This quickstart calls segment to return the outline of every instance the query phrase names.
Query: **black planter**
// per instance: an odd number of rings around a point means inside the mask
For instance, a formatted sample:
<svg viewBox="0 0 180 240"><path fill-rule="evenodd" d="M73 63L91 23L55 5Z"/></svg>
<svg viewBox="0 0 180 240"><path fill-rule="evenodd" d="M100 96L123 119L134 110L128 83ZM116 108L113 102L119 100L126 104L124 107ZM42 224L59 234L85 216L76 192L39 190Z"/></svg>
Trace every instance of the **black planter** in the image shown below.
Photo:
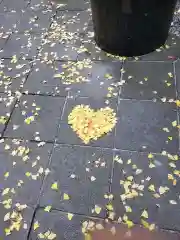
<svg viewBox="0 0 180 240"><path fill-rule="evenodd" d="M95 34L95 40L98 46L102 49L110 53L119 55L124 56L136 56L146 54L158 48L164 44L168 36L168 33L174 10L177 0L91 0L92 14L93 21Z"/></svg>

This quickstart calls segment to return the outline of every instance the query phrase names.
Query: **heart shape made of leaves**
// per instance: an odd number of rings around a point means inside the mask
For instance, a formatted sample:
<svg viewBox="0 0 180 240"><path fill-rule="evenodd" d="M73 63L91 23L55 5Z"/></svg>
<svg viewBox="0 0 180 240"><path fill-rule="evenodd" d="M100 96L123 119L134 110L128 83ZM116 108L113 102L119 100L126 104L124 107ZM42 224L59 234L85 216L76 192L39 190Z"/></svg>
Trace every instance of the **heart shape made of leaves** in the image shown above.
<svg viewBox="0 0 180 240"><path fill-rule="evenodd" d="M116 114L113 109L112 109L108 107L102 108L96 111L90 108L90 106L86 105L77 105L68 116L68 124L70 124L72 129L73 129L86 145L87 144L92 140L96 140L111 131L115 126L117 121Z"/></svg>

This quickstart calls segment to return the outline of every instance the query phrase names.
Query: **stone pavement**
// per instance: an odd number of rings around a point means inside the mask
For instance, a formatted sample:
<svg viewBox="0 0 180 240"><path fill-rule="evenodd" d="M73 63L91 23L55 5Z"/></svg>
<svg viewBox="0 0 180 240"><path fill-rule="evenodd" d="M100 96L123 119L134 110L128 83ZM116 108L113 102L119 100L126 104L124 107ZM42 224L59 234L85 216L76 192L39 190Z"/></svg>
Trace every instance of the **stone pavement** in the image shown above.
<svg viewBox="0 0 180 240"><path fill-rule="evenodd" d="M115 57L101 51L94 43L89 1L83 0L68 0L52 2L45 0L2 0L0 6L0 133L0 239L26 240L47 239L51 240L56 239L77 240L84 239L83 231L94 228L101 229L106 221L116 221L125 223L129 227L134 224L141 224L149 229L160 228L180 232L180 176L179 147L180 67L180 39L171 34L165 46L148 55L137 58L131 58ZM116 113L117 121L116 126L107 134L96 140L80 139L70 125L70 119L69 115L75 107L81 105L90 105L91 110L98 110L107 106ZM90 123L92 128L93 120L98 126L101 122L104 109L93 115L93 119ZM109 121L116 119L110 114L106 120L107 127L111 129ZM81 118L84 118L85 110L82 106ZM172 239L180 239L179 235L173 234ZM111 232L115 233L115 227L111 227ZM104 126L99 126L100 131Z"/></svg>

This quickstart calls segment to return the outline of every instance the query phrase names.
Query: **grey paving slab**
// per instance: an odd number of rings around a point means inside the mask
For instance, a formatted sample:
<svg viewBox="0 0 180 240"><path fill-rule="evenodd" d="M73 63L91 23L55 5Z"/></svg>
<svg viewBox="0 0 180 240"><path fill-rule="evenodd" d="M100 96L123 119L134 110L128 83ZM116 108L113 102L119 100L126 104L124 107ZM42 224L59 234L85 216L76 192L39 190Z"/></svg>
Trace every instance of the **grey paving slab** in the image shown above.
<svg viewBox="0 0 180 240"><path fill-rule="evenodd" d="M112 159L112 151L110 150L90 148L91 147L83 147L59 146L57 145L53 153L50 168L50 173L45 181L44 190L40 200L40 205L43 206L51 205L53 207L60 210L64 210L68 212L92 215L93 216L97 216L106 217L106 209L107 199L103 196L108 193L109 189L109 180L111 171ZM54 191L52 188L52 184L57 183L58 187ZM70 200L64 198L64 194L68 194Z"/></svg>
<svg viewBox="0 0 180 240"><path fill-rule="evenodd" d="M179 169L179 162L174 160L179 156L167 154L159 154L143 153L123 151L116 151L114 159L114 167L112 185L112 192L114 199L112 202L117 220L120 216L122 218L124 214L129 216L127 217L135 223L140 224L142 219L147 220L141 216L145 209L148 213L148 222L153 223L162 228L174 229L179 230L179 227L177 223L180 219L179 210L179 182L177 181L178 177L176 169ZM126 187L129 182L129 193ZM169 179L172 174L173 179ZM132 192L134 190L134 198Z"/></svg>
<svg viewBox="0 0 180 240"><path fill-rule="evenodd" d="M79 44L80 39L76 40L70 40L63 42L59 42L59 40L54 40L52 42L51 38L54 38L53 33L54 35L53 31L52 33L48 33L48 37L45 40L40 49L38 56L40 59L49 60L76 60L78 56ZM59 37L57 38L59 39Z"/></svg>
<svg viewBox="0 0 180 240"><path fill-rule="evenodd" d="M62 119L60 123L59 130L57 136L57 142L62 143L64 143L76 145L87 145L101 147L109 148L113 148L114 146L114 137L115 133L114 129L107 134L96 140L92 140L88 143L85 144L82 139L80 139L78 135L72 130L70 125L68 125L68 117L69 115L72 111L75 106L80 105L88 105L88 106L96 111L98 111L100 108L111 107L116 113L117 101L114 99L107 105L104 100L104 99L100 98L96 97L98 98L72 98L68 99L65 108L64 112L62 116Z"/></svg>
<svg viewBox="0 0 180 240"><path fill-rule="evenodd" d="M11 33L16 30L17 24L22 14L21 12L7 12L5 13L0 13L0 18L1 26L0 31L6 33Z"/></svg>
<svg viewBox="0 0 180 240"><path fill-rule="evenodd" d="M29 2L24 0L10 1L12 0L5 0L7 1L2 1L0 8L0 12L8 12L15 11L19 12L24 10L27 6Z"/></svg>
<svg viewBox="0 0 180 240"><path fill-rule="evenodd" d="M31 65L28 61L24 60L19 60L15 59L13 60L5 59L1 59L0 64L0 72L1 70L0 78L0 92L14 92L18 91L22 88L31 69Z"/></svg>
<svg viewBox="0 0 180 240"><path fill-rule="evenodd" d="M52 18L55 13L48 9L46 10L42 10L44 9L34 11L29 8L27 8L26 11L24 11L19 20L19 22L17 25L17 32L21 33L25 32L36 33L44 32L48 30L52 21Z"/></svg>
<svg viewBox="0 0 180 240"><path fill-rule="evenodd" d="M156 99L160 100L164 97L168 99L174 99L176 94L175 83L175 78L174 74L173 63L169 62L144 62L137 61L133 62L126 62L123 68L123 74L122 78L125 82L122 87L120 97L127 99L150 100Z"/></svg>
<svg viewBox="0 0 180 240"><path fill-rule="evenodd" d="M63 34L63 32L68 34L70 36L68 37L76 38L78 35L79 34L84 32L87 28L90 20L90 16L88 11L87 10L85 11L58 11L55 17L51 26L50 31L56 30L60 30Z"/></svg>
<svg viewBox="0 0 180 240"><path fill-rule="evenodd" d="M11 57L15 55L18 57L33 58L37 55L38 51L38 47L39 49L41 45L41 35L37 35L19 34L12 34L4 46L0 56L6 58L13 58Z"/></svg>
<svg viewBox="0 0 180 240"><path fill-rule="evenodd" d="M15 97L13 96L2 93L0 95L0 136L1 136L10 117L12 111L15 104Z"/></svg>
<svg viewBox="0 0 180 240"><path fill-rule="evenodd" d="M64 98L57 98L33 95L29 96L24 96L21 98L14 111L11 119L6 130L5 135L9 137L23 138L31 140L44 141L44 140L53 141L55 137L56 133L57 125L61 115L65 100Z"/></svg>
<svg viewBox="0 0 180 240"><path fill-rule="evenodd" d="M44 210L39 210L36 215L36 217L34 223L38 222L40 226L37 230L33 231L34 230L31 231L30 240L34 240L37 239L39 234L45 234L48 230L51 231L51 235L55 234L57 239L62 239L66 240L70 239L75 240L82 240L84 239L84 235L82 233L82 225L86 226L86 222L89 224L93 223L94 227L96 223L102 224L102 220L97 220L81 216L73 215L72 220L68 220L68 214L55 211L53 211L49 213L42 211Z"/></svg>
<svg viewBox="0 0 180 240"><path fill-rule="evenodd" d="M0 227L1 225L0 232L0 236L4 239L16 240L23 239L23 240L27 239L31 224L31 221L33 217L34 209L28 206L24 209L20 211L19 211L17 207L14 207L14 211L13 209L5 209L1 204L0 206L1 215L0 220ZM4 217L9 215L9 213L12 219L4 221ZM17 230L12 227L13 224L17 226ZM9 230L12 228L12 231ZM19 218L20 220L17 219Z"/></svg>
<svg viewBox="0 0 180 240"><path fill-rule="evenodd" d="M55 75L61 73L63 69L62 68L62 63L54 62L55 63L50 63L43 61L38 60L33 62L33 68L24 86L23 91L28 93L39 94L50 95L67 96L68 92L67 86L63 84L62 80L60 78L56 78Z"/></svg>
<svg viewBox="0 0 180 240"><path fill-rule="evenodd" d="M115 147L119 149L141 151L162 152L163 150L167 151L171 153L176 153L178 150L178 132L177 127L172 127L172 122L177 121L177 114L175 104L171 103L161 103L149 101L139 101L121 100L120 103L117 116L119 120L116 126L116 130Z"/></svg>
<svg viewBox="0 0 180 240"><path fill-rule="evenodd" d="M73 96L96 98L105 98L109 101L113 98L117 98L121 85L121 71L122 63L118 62L102 62L104 63L97 61L86 60L82 61L79 61L76 63L74 65L77 70L76 69L74 76L78 70L78 75L82 76L85 78L80 81L80 84L77 84L76 81L69 86L70 91L70 95ZM71 73L72 72L73 73L72 69L71 64L68 65L70 65L67 70ZM83 69L79 71L80 65L84 65Z"/></svg>
<svg viewBox="0 0 180 240"><path fill-rule="evenodd" d="M21 140L15 139L11 140L5 139L7 140L1 140L0 149L0 156L1 162L0 164L1 186L0 190L1 194L1 202L10 198L12 203L10 204L13 208L16 203L25 204L32 207L36 207L41 188L42 182L48 166L49 159L51 152L52 148L52 144L38 143L33 143L26 140ZM3 191L7 190L8 188L9 190L7 194L3 194Z"/></svg>

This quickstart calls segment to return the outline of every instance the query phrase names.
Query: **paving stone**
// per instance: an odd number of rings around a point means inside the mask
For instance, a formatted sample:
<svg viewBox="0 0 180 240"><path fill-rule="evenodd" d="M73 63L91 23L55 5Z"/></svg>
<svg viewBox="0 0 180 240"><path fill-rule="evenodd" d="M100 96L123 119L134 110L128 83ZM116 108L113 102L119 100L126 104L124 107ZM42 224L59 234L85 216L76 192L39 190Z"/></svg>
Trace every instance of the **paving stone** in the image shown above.
<svg viewBox="0 0 180 240"><path fill-rule="evenodd" d="M112 185L112 193L114 197L113 201L113 205L116 216L117 219L127 213L129 219L137 224L141 224L141 214L145 209L148 213L148 223L156 223L158 227L166 228L164 222L168 223L168 220L162 221L162 216L164 216L164 219L170 218L172 222L171 224L168 229L176 229L170 226L177 226L177 219L180 219L180 215L178 214L178 210L180 206L178 201L179 195L179 183L177 180L177 184L173 186L173 180L168 180L168 174L174 175L174 179L178 179L178 176L173 174L174 170L179 169L179 162L170 159L175 159L175 155L168 155L168 152L167 155L143 153L124 151L115 151ZM133 188L137 197L129 197L129 199L123 198L128 195L125 194L127 189L126 186L129 178L132 178L129 189L131 193ZM131 206L132 212L125 211L125 206ZM170 204L172 199L177 202L177 205ZM169 208L169 211L169 215L165 215L168 211L164 212L162 210ZM178 215L174 216L175 209ZM174 164L174 167L171 165ZM170 208L172 211L171 213Z"/></svg>
<svg viewBox="0 0 180 240"><path fill-rule="evenodd" d="M0 8L0 12L5 12L18 11L22 11L27 7L28 3L28 1L22 0L13 1L9 0L4 0L6 1L2 1Z"/></svg>
<svg viewBox="0 0 180 240"><path fill-rule="evenodd" d="M180 228L178 222L180 219L180 211L179 207L174 207L174 205L169 207L170 206L164 205L158 211L157 222L159 226L160 227L164 229L170 229L168 230L174 229L172 230L180 232Z"/></svg>
<svg viewBox="0 0 180 240"><path fill-rule="evenodd" d="M64 104L65 98L57 98L33 95L30 96L24 96L20 99L20 103L18 103L16 108L13 113L12 117L8 125L5 135L7 136L19 138L23 138L31 140L43 141L47 140L48 141L53 141L56 133L56 130L59 118L60 118Z"/></svg>
<svg viewBox="0 0 180 240"><path fill-rule="evenodd" d="M0 96L0 137L3 132L5 128L5 126L7 122L8 121L12 110L15 104L15 98L13 96L1 93Z"/></svg>
<svg viewBox="0 0 180 240"><path fill-rule="evenodd" d="M30 65L28 61L24 60L20 60L14 59L14 63L12 60L5 59L1 59L0 64L0 73L1 71L0 78L0 92L7 92L7 93L11 92L15 92L19 90L22 88L29 72L30 72Z"/></svg>
<svg viewBox="0 0 180 240"><path fill-rule="evenodd" d="M0 31L5 33L9 32L10 33L16 30L17 22L18 24L19 18L20 18L22 13L12 12L6 12L8 13L0 14L0 18L1 26Z"/></svg>
<svg viewBox="0 0 180 240"><path fill-rule="evenodd" d="M71 112L74 107L78 105L88 105L93 109L97 110L108 106L112 108L116 113L116 100L112 100L112 101L109 105L105 104L104 99L86 98L73 98L68 100L62 117L62 121L60 122L60 126L57 137L57 141L60 143L64 143L76 145L85 145L84 143L71 128L71 126L67 124L68 120L68 116ZM109 148L113 148L114 144L114 130L111 131L113 132L110 132L104 136L95 141L91 140L87 145L94 146Z"/></svg>
<svg viewBox="0 0 180 240"><path fill-rule="evenodd" d="M124 68L124 73L122 77L125 83L122 87L120 98L144 100L160 99L164 97L169 99L173 99L175 95L175 81L173 75L173 63L169 62L143 62L137 61L139 62L126 62Z"/></svg>
<svg viewBox="0 0 180 240"><path fill-rule="evenodd" d="M68 240L70 239L75 240L84 240L84 236L82 233L82 224L86 221L95 223L102 223L102 220L91 219L91 218L80 216L74 215L71 221L69 220L68 219L67 213L62 213L57 211L53 211L49 213L42 210L39 210L36 215L35 218L34 222L38 221L40 225L40 227L35 231L32 230L30 236L30 240L35 240L38 238L38 234L41 233L45 233L49 230L53 233L57 235L57 239L61 239Z"/></svg>
<svg viewBox="0 0 180 240"><path fill-rule="evenodd" d="M57 145L53 153L50 168L50 173L47 178L43 190L43 195L41 196L40 203L41 206L51 205L55 208L60 210L64 210L70 212L99 216L105 217L106 212L105 207L107 200L103 197L109 190L109 179L111 170L112 158L112 151L110 150L73 146L75 147L67 146L61 146ZM92 212L96 205L103 209L99 214ZM50 188L54 182L57 182L58 186L59 186L57 191ZM64 200L64 193L69 195L70 199L68 200Z"/></svg>
<svg viewBox="0 0 180 240"><path fill-rule="evenodd" d="M37 55L37 51L40 46L41 42L41 36L39 35L28 35L22 34L24 35L18 34L12 34L6 43L1 54L2 58L10 58L15 55L18 57L23 56L21 57L29 58L33 58Z"/></svg>
<svg viewBox="0 0 180 240"><path fill-rule="evenodd" d="M75 96L97 98L107 98L107 100L111 100L113 98L117 98L120 88L120 83L121 85L120 79L121 75L120 72L122 64L123 63L115 62L102 62L96 61L94 62L90 60L78 61L76 65L76 66L80 66L83 62L86 63L87 61L87 69L86 67L79 71L81 76L85 77L85 82L79 83L75 83L70 86L70 94L71 96Z"/></svg>
<svg viewBox="0 0 180 240"><path fill-rule="evenodd" d="M35 231L32 230L30 236L30 240L37 240L39 234L45 234L49 230L51 234L55 234L58 239L63 239L67 240L70 239L74 239L83 240L84 238L82 231L82 226L91 229L92 239L93 240L100 240L98 239L111 240L109 239L116 240L120 239L124 240L127 239L127 235L130 231L126 226L122 224L112 223L105 224L102 220L80 216L74 215L71 221L68 220L67 213L57 212L59 211L53 211L49 213L42 211L44 210L39 210L36 215L34 223L38 222L41 226ZM163 230L155 231L151 232L138 226L131 229L131 239L140 239L142 236L144 239L165 240L178 240L180 235L176 232L167 231ZM106 228L103 230L97 230L98 226ZM117 234L113 235L112 232L114 228Z"/></svg>
<svg viewBox="0 0 180 240"><path fill-rule="evenodd" d="M14 209L14 213L12 209L5 209L1 204L0 206L1 215L0 218L0 235L2 238L3 239L17 240L22 239L27 239L29 230L30 230L31 222L33 217L34 209L30 208L29 206L25 209L21 211L18 211ZM17 217L22 217L22 221L19 222L20 224L20 230L16 232L15 228L10 234L11 235L6 235L5 230L5 229L8 230L12 224L10 221L4 221L4 216L10 212L11 214L13 213L14 215L18 213ZM16 223L16 222L18 223L18 221L13 221ZM19 224L17 224L18 226Z"/></svg>
<svg viewBox="0 0 180 240"><path fill-rule="evenodd" d="M57 33L58 29L62 34L64 33L68 35L66 36L62 36L62 38L69 37L73 38L77 38L78 34L83 33L84 33L88 26L88 24L90 20L90 16L88 11L58 11L56 15L50 28L50 31L54 31L54 29Z"/></svg>
<svg viewBox="0 0 180 240"><path fill-rule="evenodd" d="M36 33L43 32L47 31L50 26L52 19L52 17L53 15L51 10L40 10L34 11L28 8L22 15L17 26L17 31L20 32L27 32Z"/></svg>
<svg viewBox="0 0 180 240"><path fill-rule="evenodd" d="M45 60L76 60L78 55L79 45L79 39L77 40L73 40L66 42L59 42L59 40L55 40L53 41L49 39L53 36L51 35L53 34L49 34L50 36L48 40L48 37L45 41L42 45L42 46L39 52L38 57Z"/></svg>
<svg viewBox="0 0 180 240"><path fill-rule="evenodd" d="M66 89L66 85L62 84L62 80L58 78L54 78L54 75L62 71L61 63L55 62L57 63L51 63L41 62L40 60L36 60L38 61L33 62L33 69L28 78L25 84L24 88L24 92L26 92L36 94L52 95L67 96L68 93Z"/></svg>
<svg viewBox="0 0 180 240"><path fill-rule="evenodd" d="M177 120L177 114L173 103L161 103L149 101L140 101L121 100L117 115L119 119L116 128L115 147L119 149L127 150L143 151L162 152L162 149L171 153L176 153L178 150L177 128L172 126L172 122Z"/></svg>
<svg viewBox="0 0 180 240"><path fill-rule="evenodd" d="M34 143L23 140L8 140L1 141L0 148L0 157L1 161L0 166L0 171L1 187L0 189L1 193L8 188L10 189L7 195L1 195L1 201L6 199L7 201L7 196L12 199L12 207L17 203L23 204L27 204L29 206L35 207L40 193L42 182L49 159L50 154L52 149L52 144L38 143Z"/></svg>

